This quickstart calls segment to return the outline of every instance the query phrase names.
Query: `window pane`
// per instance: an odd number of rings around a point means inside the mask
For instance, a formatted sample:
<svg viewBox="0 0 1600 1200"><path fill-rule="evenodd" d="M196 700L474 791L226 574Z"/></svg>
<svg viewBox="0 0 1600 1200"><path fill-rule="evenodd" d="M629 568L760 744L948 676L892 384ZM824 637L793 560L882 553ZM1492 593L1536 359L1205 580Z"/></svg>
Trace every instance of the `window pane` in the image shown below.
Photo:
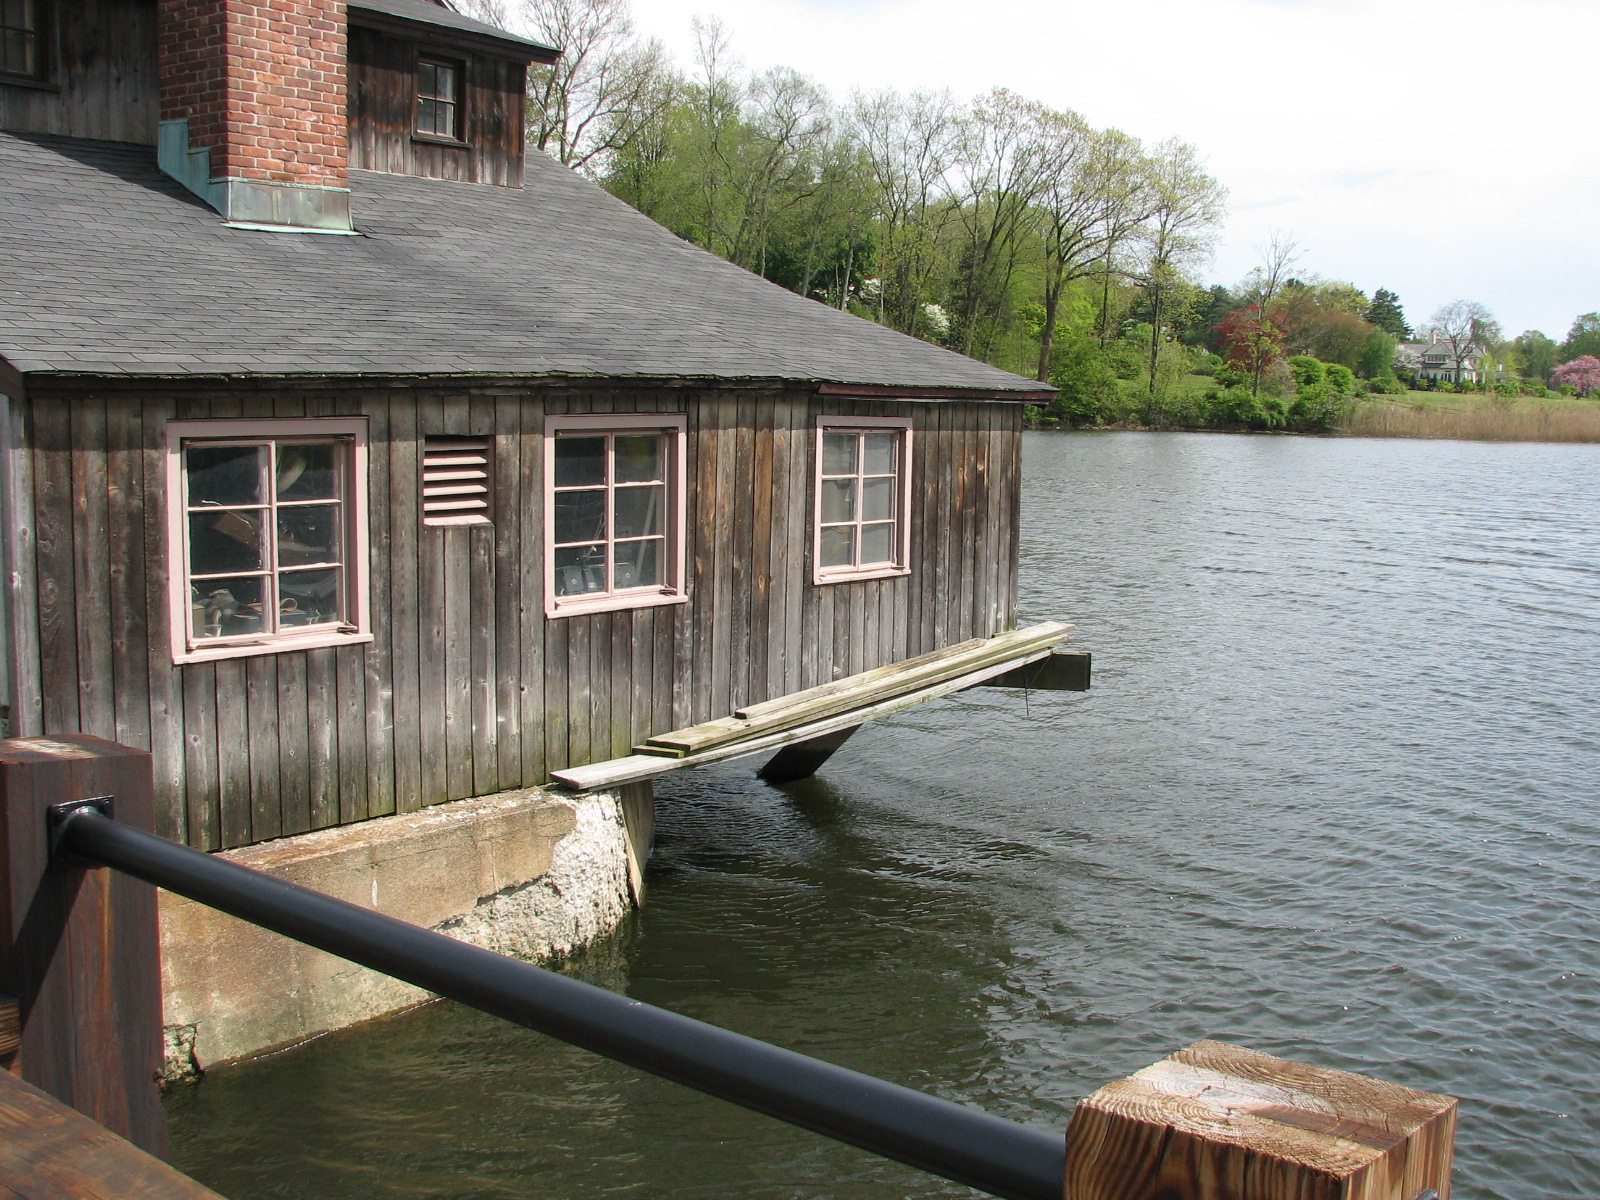
<svg viewBox="0 0 1600 1200"><path fill-rule="evenodd" d="M824 479L821 485L821 519L823 523L846 521L855 519L857 479L853 477L837 480Z"/></svg>
<svg viewBox="0 0 1600 1200"><path fill-rule="evenodd" d="M441 122L439 101L429 98L419 98L417 128L419 132L428 133L437 133Z"/></svg>
<svg viewBox="0 0 1600 1200"><path fill-rule="evenodd" d="M435 64L424 61L419 64L419 95L428 97L437 96L437 68Z"/></svg>
<svg viewBox="0 0 1600 1200"><path fill-rule="evenodd" d="M184 450L189 492L188 504L192 507L207 505L227 506L259 504L265 502L261 492L261 481L266 452L264 447L242 446L208 447L191 445Z"/></svg>
<svg viewBox="0 0 1600 1200"><path fill-rule="evenodd" d="M281 568L308 564L340 562L343 557L340 535L339 505L318 505L280 509L278 513L278 563Z"/></svg>
<svg viewBox="0 0 1600 1200"><path fill-rule="evenodd" d="M856 471L858 436L852 433L825 433L823 442L822 471L824 475L854 474Z"/></svg>
<svg viewBox="0 0 1600 1200"><path fill-rule="evenodd" d="M664 479L663 451L664 439L662 435L626 435L615 438L615 482L646 482Z"/></svg>
<svg viewBox="0 0 1600 1200"><path fill-rule="evenodd" d="M607 494L604 488L573 492L557 492L554 497L555 526L554 539L556 543L565 543L591 541L605 537L605 498Z"/></svg>
<svg viewBox="0 0 1600 1200"><path fill-rule="evenodd" d="M555 487L593 486L605 483L605 437L558 437L555 446Z"/></svg>
<svg viewBox="0 0 1600 1200"><path fill-rule="evenodd" d="M864 474L886 474L895 471L896 445L899 435L891 433L867 433L864 438Z"/></svg>
<svg viewBox="0 0 1600 1200"><path fill-rule="evenodd" d="M664 540L654 538L641 541L618 543L615 550L616 589L647 586L660 586L662 582L662 568Z"/></svg>
<svg viewBox="0 0 1600 1200"><path fill-rule="evenodd" d="M265 569L266 564L261 542L261 510L223 510L190 513L190 575L218 574Z"/></svg>
<svg viewBox="0 0 1600 1200"><path fill-rule="evenodd" d="M434 65L434 72L435 85L432 94L443 100L454 100L456 96L456 79L457 73L456 68L442 65Z"/></svg>
<svg viewBox="0 0 1600 1200"><path fill-rule="evenodd" d="M243 577L239 578L208 580L195 584L191 589L191 635L197 639L232 636L263 632L262 597L263 577Z"/></svg>
<svg viewBox="0 0 1600 1200"><path fill-rule="evenodd" d="M895 496L897 480L892 476L878 478L871 478L863 481L862 520L867 521L891 519L894 515Z"/></svg>
<svg viewBox="0 0 1600 1200"><path fill-rule="evenodd" d="M829 567L853 565L853 559L855 526L825 527L822 532L821 548L822 566Z"/></svg>
<svg viewBox="0 0 1600 1200"><path fill-rule="evenodd" d="M306 445L289 444L278 446L276 491L281 501L337 498L336 446L332 444L314 444Z"/></svg>
<svg viewBox="0 0 1600 1200"><path fill-rule="evenodd" d="M861 565L891 563L894 557L893 544L894 522L886 522L881 524L863 525L861 532Z"/></svg>
<svg viewBox="0 0 1600 1200"><path fill-rule="evenodd" d="M593 545L567 547L554 550L554 569L555 591L558 596L570 596L606 590L605 565L605 546L598 544Z"/></svg>
<svg viewBox="0 0 1600 1200"><path fill-rule="evenodd" d="M342 619L340 587L342 570L336 567L326 569L286 572L279 575L279 622L281 627L330 623Z"/></svg>
<svg viewBox="0 0 1600 1200"><path fill-rule="evenodd" d="M629 538L664 534L665 485L619 488L615 492L614 538Z"/></svg>

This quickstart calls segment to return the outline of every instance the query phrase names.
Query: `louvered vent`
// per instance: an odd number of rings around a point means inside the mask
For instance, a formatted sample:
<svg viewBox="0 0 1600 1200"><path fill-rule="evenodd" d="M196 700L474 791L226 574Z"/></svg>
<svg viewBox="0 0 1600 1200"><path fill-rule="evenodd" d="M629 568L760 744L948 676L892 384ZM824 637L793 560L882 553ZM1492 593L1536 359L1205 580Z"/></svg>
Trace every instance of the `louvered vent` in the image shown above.
<svg viewBox="0 0 1600 1200"><path fill-rule="evenodd" d="M423 523L429 525L487 524L491 521L492 442L489 438L439 435L425 437L423 454L422 493Z"/></svg>

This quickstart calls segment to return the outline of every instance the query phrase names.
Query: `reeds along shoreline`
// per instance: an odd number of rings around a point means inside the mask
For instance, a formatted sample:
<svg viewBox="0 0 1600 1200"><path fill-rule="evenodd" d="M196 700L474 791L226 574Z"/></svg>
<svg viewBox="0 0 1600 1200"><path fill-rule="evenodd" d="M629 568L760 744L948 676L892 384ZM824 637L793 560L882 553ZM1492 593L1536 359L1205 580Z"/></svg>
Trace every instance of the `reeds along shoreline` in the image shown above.
<svg viewBox="0 0 1600 1200"><path fill-rule="evenodd" d="M1340 432L1351 436L1425 438L1495 441L1600 442L1600 404L1578 402L1558 405L1533 402L1514 402L1503 404L1488 403L1459 408L1438 408L1368 403L1357 406L1340 428Z"/></svg>

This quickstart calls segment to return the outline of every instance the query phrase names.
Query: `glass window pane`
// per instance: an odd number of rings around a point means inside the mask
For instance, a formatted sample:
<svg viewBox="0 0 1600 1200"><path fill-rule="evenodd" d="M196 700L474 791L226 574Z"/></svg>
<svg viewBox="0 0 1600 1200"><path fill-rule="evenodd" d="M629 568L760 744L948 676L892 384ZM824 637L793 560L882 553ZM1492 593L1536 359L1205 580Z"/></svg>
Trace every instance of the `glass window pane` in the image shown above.
<svg viewBox="0 0 1600 1200"><path fill-rule="evenodd" d="M854 546L855 526L837 526L823 529L821 543L822 567L850 566L854 561Z"/></svg>
<svg viewBox="0 0 1600 1200"><path fill-rule="evenodd" d="M423 60L419 65L419 95L429 97L437 95L437 68L435 64Z"/></svg>
<svg viewBox="0 0 1600 1200"><path fill-rule="evenodd" d="M571 492L559 492L554 495L555 528L554 539L557 544L590 541L605 538L605 498L607 494L604 488Z"/></svg>
<svg viewBox="0 0 1600 1200"><path fill-rule="evenodd" d="M287 629L295 626L331 623L341 619L341 568L283 572L279 576L279 595L278 606L280 627Z"/></svg>
<svg viewBox="0 0 1600 1200"><path fill-rule="evenodd" d="M262 609L262 590L265 577L243 577L202 581L191 586L191 635L198 639L253 634L263 632Z"/></svg>
<svg viewBox="0 0 1600 1200"><path fill-rule="evenodd" d="M457 73L456 68L442 65L435 65L434 69L435 77L435 85L433 94L443 100L454 100L456 96L456 77Z"/></svg>
<svg viewBox="0 0 1600 1200"><path fill-rule="evenodd" d="M555 487L595 486L605 483L605 437L558 437L555 446Z"/></svg>
<svg viewBox="0 0 1600 1200"><path fill-rule="evenodd" d="M861 527L861 565L892 563L894 557L893 537L894 531L894 522L887 522L879 524L865 525Z"/></svg>
<svg viewBox="0 0 1600 1200"><path fill-rule="evenodd" d="M823 523L855 520L857 478L851 477L842 479L824 479L821 485L821 519Z"/></svg>
<svg viewBox="0 0 1600 1200"><path fill-rule="evenodd" d="M555 592L559 597L606 591L605 548L601 543L592 545L566 547L554 550L554 570Z"/></svg>
<svg viewBox="0 0 1600 1200"><path fill-rule="evenodd" d="M279 445L277 453L276 491L281 501L337 498L337 447L333 444L291 444Z"/></svg>
<svg viewBox="0 0 1600 1200"><path fill-rule="evenodd" d="M853 433L825 433L823 441L822 469L823 475L855 474L859 436Z"/></svg>
<svg viewBox="0 0 1600 1200"><path fill-rule="evenodd" d="M211 447L191 445L184 449L189 491L188 503L192 508L206 505L229 506L259 504L265 502L260 490L266 451L264 447L244 446Z"/></svg>
<svg viewBox="0 0 1600 1200"><path fill-rule="evenodd" d="M871 478L863 480L862 511L862 520L867 521L891 519L895 514L894 510L897 479L892 476L878 478Z"/></svg>
<svg viewBox="0 0 1600 1200"><path fill-rule="evenodd" d="M886 474L895 471L897 434L889 433L869 433L864 436L864 474Z"/></svg>
<svg viewBox="0 0 1600 1200"><path fill-rule="evenodd" d="M277 548L279 567L287 567L311 564L341 562L343 555L340 534L340 509L336 504L278 509Z"/></svg>
<svg viewBox="0 0 1600 1200"><path fill-rule="evenodd" d="M190 575L218 574L265 569L266 563L261 543L261 524L262 510L222 510L190 513Z"/></svg>
<svg viewBox="0 0 1600 1200"><path fill-rule="evenodd" d="M618 543L615 548L616 589L661 585L664 539L653 538L640 541Z"/></svg>
<svg viewBox="0 0 1600 1200"><path fill-rule="evenodd" d="M615 468L614 477L616 482L643 482L664 480L663 448L665 439L661 434L618 436L615 440Z"/></svg>
<svg viewBox="0 0 1600 1200"><path fill-rule="evenodd" d="M665 532L664 522L666 491L665 485L619 488L615 490L614 538L627 538L659 535Z"/></svg>

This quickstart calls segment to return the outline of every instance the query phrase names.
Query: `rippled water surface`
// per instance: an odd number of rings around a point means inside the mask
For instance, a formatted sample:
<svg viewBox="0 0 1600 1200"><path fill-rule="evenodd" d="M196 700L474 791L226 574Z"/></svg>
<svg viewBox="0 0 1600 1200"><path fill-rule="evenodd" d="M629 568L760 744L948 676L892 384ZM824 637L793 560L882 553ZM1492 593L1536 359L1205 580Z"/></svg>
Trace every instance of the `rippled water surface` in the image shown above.
<svg viewBox="0 0 1600 1200"><path fill-rule="evenodd" d="M661 784L651 903L630 927L570 969L654 1003L1050 1129L1062 1129L1075 1099L1198 1038L1212 1036L1463 1097L1456 1196L1513 1200L1600 1196L1600 753L1600 447L1181 435L1029 435L1025 446L1023 620L1072 619L1097 668L1086 695L975 690L861 731L819 778L778 791L753 781L749 762L686 775ZM229 1197L566 1199L605 1196L902 1200L971 1194L441 1003L212 1075L171 1098L176 1162Z"/></svg>

